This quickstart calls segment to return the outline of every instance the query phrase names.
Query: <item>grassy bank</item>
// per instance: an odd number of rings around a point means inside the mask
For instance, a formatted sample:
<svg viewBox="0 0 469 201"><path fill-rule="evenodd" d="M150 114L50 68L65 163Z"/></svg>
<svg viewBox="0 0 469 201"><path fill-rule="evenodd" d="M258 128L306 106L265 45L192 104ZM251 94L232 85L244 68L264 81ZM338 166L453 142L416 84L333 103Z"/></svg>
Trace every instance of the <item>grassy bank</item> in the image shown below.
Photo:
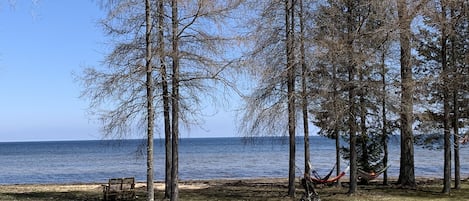
<svg viewBox="0 0 469 201"><path fill-rule="evenodd" d="M181 190L180 192L181 200L191 200L195 201L216 200L224 201L235 200L244 200L261 201L270 200L275 201L291 200L285 196L287 191L287 181L284 179L259 179L257 180L223 180L195 181L181 182ZM373 183L369 185L360 185L358 193L352 196L347 195L347 187L323 187L317 189L323 201L348 201L352 200L361 201L372 201L376 200L385 201L415 201L432 200L436 201L457 200L469 200L469 181L462 181L462 189L453 189L450 195L441 194L442 184L440 180L421 180L416 189L403 189L393 185L384 186L377 183ZM15 200L57 201L62 200L98 200L102 199L101 184L75 184L73 185L4 185L0 186L0 200L4 201ZM137 200L145 200L145 187L143 183L139 183L136 187L138 196ZM161 198L163 194L161 184L157 185L157 193L156 198ZM298 201L303 191L300 186L297 186L297 195L296 195Z"/></svg>

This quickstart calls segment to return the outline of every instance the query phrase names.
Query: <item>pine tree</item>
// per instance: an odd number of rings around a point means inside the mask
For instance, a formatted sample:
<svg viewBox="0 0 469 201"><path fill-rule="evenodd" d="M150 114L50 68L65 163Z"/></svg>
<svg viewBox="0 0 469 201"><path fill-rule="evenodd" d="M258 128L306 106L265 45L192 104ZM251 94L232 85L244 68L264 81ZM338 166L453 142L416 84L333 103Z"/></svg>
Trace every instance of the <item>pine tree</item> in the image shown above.
<svg viewBox="0 0 469 201"><path fill-rule="evenodd" d="M427 90L422 90L426 95L426 100L423 104L427 105L420 115L419 131L425 133L419 136L420 142L418 143L430 147L442 148L440 142L443 141L444 157L444 182L443 193L449 193L451 188L451 149L454 148L455 164L455 187L458 188L460 179L459 166L459 130L460 108L459 91L463 90L461 87L461 74L457 73L464 64L464 60L459 56L468 50L464 46L464 32L458 31L458 27L464 24L462 8L464 8L464 3L461 1L431 1L424 15L424 25L421 26L420 33L420 44L418 49L422 59L422 65L418 72L421 77L425 78L423 84ZM451 135L453 135L454 142L454 147L451 146ZM461 41L456 39L461 37Z"/></svg>
<svg viewBox="0 0 469 201"><path fill-rule="evenodd" d="M342 148L346 158L350 159L351 169L351 181L355 181L355 172L358 167L367 171L372 171L381 167L383 149L380 145L381 137L379 129L382 125L370 119L378 119L381 85L377 76L381 71L381 47L390 31L390 25L385 25L391 15L383 15L389 7L381 1L354 2L350 1L335 1L331 0L319 7L315 17L315 23L318 27L315 36L317 47L321 50L317 54L318 66L313 79L327 85L317 85L320 97L316 100L321 103L321 107L314 111L317 126L321 128L320 134L336 138L336 144L340 133L349 133L343 136L349 141L349 147ZM355 192L354 185L351 185L350 194ZM347 112L340 108L348 108Z"/></svg>

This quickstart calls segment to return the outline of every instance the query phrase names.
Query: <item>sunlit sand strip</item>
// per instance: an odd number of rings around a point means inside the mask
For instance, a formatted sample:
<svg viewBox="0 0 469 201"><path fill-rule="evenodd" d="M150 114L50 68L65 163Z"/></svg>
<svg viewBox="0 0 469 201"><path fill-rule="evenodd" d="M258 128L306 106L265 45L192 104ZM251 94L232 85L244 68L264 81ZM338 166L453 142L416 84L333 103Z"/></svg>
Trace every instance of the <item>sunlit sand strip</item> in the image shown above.
<svg viewBox="0 0 469 201"><path fill-rule="evenodd" d="M21 184L19 185L0 185L0 193L11 192L19 192L23 193L34 192L62 192L85 191L102 191L102 184ZM180 183L179 185L180 189L188 189L192 190L209 188L211 186L204 183L192 182L190 183ZM154 184L155 190L164 190L164 184L159 182ZM140 189L140 188L145 189L146 187L146 183L136 183L135 188Z"/></svg>

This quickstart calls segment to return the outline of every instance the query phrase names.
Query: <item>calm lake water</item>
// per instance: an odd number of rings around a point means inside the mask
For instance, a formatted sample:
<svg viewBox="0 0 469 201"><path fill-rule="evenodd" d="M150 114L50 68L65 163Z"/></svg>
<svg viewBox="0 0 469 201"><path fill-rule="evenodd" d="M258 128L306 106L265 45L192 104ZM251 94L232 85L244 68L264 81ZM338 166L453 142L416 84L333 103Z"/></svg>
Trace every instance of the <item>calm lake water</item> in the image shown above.
<svg viewBox="0 0 469 201"><path fill-rule="evenodd" d="M143 140L124 140L120 141L70 141L38 142L16 142L0 143L0 184L51 183L75 183L106 182L108 178L133 176L139 181L144 181L146 177L145 145ZM286 140L263 138L254 144L245 144L241 138L187 138L180 141L180 180L206 179L235 178L288 177L288 145ZM415 146L415 173L417 177L443 177L443 150L428 150ZM335 163L335 142L329 139L315 136L311 140L311 154L313 166L321 174L326 174ZM155 178L161 181L164 177L164 148L163 140L155 140ZM388 172L390 177L397 177L399 172L399 143L395 140L390 140L390 167ZM461 172L464 178L469 177L469 153L467 145L461 149ZM303 144L302 139L298 137L297 154L297 176L302 175L303 163ZM349 162L342 161L342 168Z"/></svg>

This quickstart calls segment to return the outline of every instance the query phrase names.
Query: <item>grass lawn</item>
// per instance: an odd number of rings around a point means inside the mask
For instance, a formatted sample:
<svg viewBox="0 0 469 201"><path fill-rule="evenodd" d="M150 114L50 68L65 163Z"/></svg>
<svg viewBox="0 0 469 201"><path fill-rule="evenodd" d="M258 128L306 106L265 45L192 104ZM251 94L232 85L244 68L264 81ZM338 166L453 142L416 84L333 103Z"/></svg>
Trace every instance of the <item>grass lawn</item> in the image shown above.
<svg viewBox="0 0 469 201"><path fill-rule="evenodd" d="M285 196L287 191L287 181L284 179L258 179L256 180L225 180L193 181L181 182L180 200L191 200L195 201L218 200L220 201L239 200L266 201L267 200L277 201L292 200ZM347 195L348 187L328 187L316 188L323 201L416 201L431 200L435 201L458 200L469 200L469 181L462 181L462 189L452 189L451 194L447 195L441 193L442 188L442 184L441 180L420 182L416 189L404 189L394 185L390 185L384 186L378 183L373 183L369 185L360 185L357 193L352 196ZM4 201L15 200L22 201L24 200L47 201L70 200L102 200L101 184L76 184L74 185L4 185L0 186L0 200ZM145 183L140 183L136 186L138 198L135 200L145 200ZM297 186L297 192L295 201L300 199L303 191L300 186ZM163 193L157 186L156 196L156 200L161 200Z"/></svg>

